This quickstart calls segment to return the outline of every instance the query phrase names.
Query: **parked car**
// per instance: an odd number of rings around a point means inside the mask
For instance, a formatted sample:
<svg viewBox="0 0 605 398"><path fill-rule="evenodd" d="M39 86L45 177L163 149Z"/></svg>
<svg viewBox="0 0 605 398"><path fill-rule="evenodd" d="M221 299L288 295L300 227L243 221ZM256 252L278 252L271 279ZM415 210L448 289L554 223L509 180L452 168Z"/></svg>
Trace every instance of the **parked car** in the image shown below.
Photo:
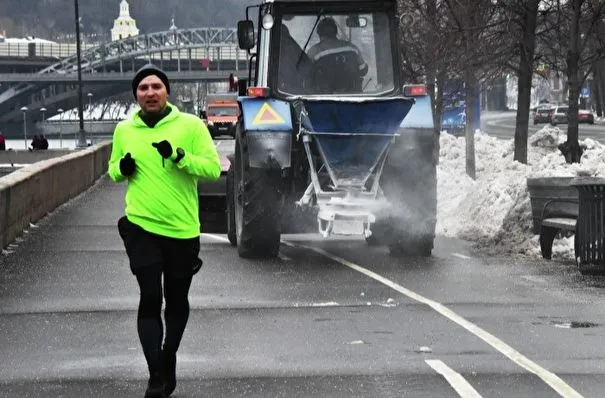
<svg viewBox="0 0 605 398"><path fill-rule="evenodd" d="M569 107L566 105L559 105L552 111L551 116L550 123L554 126L560 123L565 124L569 123L568 122L568 117Z"/></svg>
<svg viewBox="0 0 605 398"><path fill-rule="evenodd" d="M535 124L544 123L549 123L551 120L551 113L554 109L555 107L553 105L549 104L543 104L536 107L536 109L534 114L534 118L533 120L535 126Z"/></svg>
<svg viewBox="0 0 605 398"><path fill-rule="evenodd" d="M591 110L584 109L580 109L578 112L578 123L583 123L594 124L594 115Z"/></svg>

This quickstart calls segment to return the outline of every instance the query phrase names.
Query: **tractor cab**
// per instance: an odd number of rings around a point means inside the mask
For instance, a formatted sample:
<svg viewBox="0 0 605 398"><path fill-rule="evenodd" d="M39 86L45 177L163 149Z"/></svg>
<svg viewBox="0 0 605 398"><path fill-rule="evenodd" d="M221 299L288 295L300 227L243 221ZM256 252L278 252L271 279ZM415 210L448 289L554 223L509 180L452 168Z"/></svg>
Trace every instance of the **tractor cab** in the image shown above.
<svg viewBox="0 0 605 398"><path fill-rule="evenodd" d="M397 94L400 90L397 44L397 21L392 2L354 1L309 2L293 1L276 1L259 4L259 20L256 25L248 18L238 23L238 36L240 48L249 50L252 54L249 81L252 86L269 88L273 97L282 98L320 96L387 96Z"/></svg>

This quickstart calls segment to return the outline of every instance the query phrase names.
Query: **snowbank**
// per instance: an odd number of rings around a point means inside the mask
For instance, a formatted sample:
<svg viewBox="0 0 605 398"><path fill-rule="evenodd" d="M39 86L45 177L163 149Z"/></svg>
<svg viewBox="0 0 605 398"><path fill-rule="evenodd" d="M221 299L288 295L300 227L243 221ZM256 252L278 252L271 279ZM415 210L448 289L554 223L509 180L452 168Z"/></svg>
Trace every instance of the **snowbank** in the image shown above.
<svg viewBox="0 0 605 398"><path fill-rule="evenodd" d="M586 147L581 164L567 164L556 145L566 140L566 133L556 127L546 126L529 138L527 165L514 161L513 140L498 139L479 132L475 137L476 161L476 180L469 179L465 171L465 139L442 133L440 141L440 163L438 167L438 209L437 234L456 237L475 242L477 247L494 254L523 254L540 257L538 237L532 233L532 217L526 178L549 176L605 176L605 146L591 139L585 139L579 143ZM554 256L567 258L573 260L573 238L556 240L553 249Z"/></svg>

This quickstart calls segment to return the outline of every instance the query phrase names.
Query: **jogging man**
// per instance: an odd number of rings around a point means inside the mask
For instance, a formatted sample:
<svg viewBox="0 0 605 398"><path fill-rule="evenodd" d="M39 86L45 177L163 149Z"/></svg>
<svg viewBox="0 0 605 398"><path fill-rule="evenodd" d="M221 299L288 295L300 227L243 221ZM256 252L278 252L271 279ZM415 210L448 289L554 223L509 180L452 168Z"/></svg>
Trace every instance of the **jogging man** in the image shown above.
<svg viewBox="0 0 605 398"><path fill-rule="evenodd" d="M140 293L137 322L138 333L150 374L145 397L167 397L176 388L176 354L189 317L188 292L194 275L201 268L199 207L197 185L199 179L214 181L219 178L221 170L218 154L206 126L197 116L179 111L176 106L168 102L170 87L166 74L150 63L139 70L132 81L132 89L140 108L130 119L119 122L114 131L112 151L109 162L109 177L116 182L127 181L125 216L118 221L118 229L128 256L131 270L138 282ZM165 305L165 335L161 316L162 298L162 276Z"/></svg>

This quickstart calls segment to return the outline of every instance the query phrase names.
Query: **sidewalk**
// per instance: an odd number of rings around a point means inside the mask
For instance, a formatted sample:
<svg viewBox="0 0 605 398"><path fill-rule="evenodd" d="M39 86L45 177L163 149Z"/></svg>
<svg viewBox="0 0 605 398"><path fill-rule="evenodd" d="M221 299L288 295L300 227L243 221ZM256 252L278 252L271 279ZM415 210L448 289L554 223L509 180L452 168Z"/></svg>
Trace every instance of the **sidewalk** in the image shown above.
<svg viewBox="0 0 605 398"><path fill-rule="evenodd" d="M126 396L142 396L141 389L148 376L136 333L136 310L138 302L138 287L129 270L127 259L115 225L123 213L124 184L114 184L104 176L86 192L59 208L11 245L0 257L0 319L0 354L3 363L0 369L0 396L54 396L59 386L69 397L100 396L113 384L106 396L120 396L119 390Z"/></svg>

